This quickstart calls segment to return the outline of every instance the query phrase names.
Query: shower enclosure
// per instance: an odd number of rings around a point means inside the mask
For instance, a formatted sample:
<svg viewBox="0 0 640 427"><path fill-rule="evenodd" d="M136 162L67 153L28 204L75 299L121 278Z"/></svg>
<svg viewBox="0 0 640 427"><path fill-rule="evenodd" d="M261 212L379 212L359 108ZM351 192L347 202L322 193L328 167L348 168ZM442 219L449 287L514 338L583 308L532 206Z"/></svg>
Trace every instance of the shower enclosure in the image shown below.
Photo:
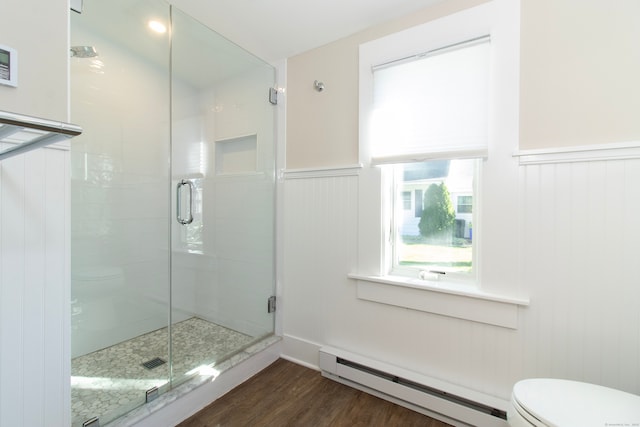
<svg viewBox="0 0 640 427"><path fill-rule="evenodd" d="M161 0L85 0L83 13L71 15L71 119L85 130L73 142L71 152L71 229L72 425L81 425L97 418L102 425L189 379L199 368L215 366L274 332L274 315L266 310L274 289L275 110L268 95L275 84L274 68L233 44L173 6Z"/></svg>

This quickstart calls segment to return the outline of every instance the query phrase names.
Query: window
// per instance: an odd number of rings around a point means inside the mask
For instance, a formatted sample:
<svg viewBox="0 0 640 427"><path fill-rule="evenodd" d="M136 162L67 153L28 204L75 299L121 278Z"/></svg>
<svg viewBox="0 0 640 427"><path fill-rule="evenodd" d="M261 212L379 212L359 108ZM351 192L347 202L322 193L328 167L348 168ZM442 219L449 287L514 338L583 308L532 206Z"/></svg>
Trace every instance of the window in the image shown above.
<svg viewBox="0 0 640 427"><path fill-rule="evenodd" d="M474 195L474 186L480 166L475 157L486 155L489 105L490 36L481 36L373 67L373 100L371 140L372 164L385 166L382 173L391 175L392 196L384 202L392 204L389 228L393 231L388 246L390 264L387 269L393 274L425 278L424 272L439 274L438 278L448 275L458 280L473 280L473 260L474 246L470 226L473 220L470 202ZM407 194L415 194L414 213L407 212ZM460 200L466 200L467 204L458 209ZM422 161L424 157L438 160Z"/></svg>
<svg viewBox="0 0 640 427"><path fill-rule="evenodd" d="M515 328L517 323L517 305L527 305L526 301L517 297L519 231L517 203L505 203L518 197L518 165L512 156L518 145L519 89L520 2L516 0L491 0L482 4L360 45L359 85L360 111L359 145L360 161L358 212L358 251L356 271L348 276L357 280L357 296L362 299L502 326ZM436 238L419 235L414 229L429 208L431 194L437 189L441 199L448 195L446 244L432 245ZM413 206L408 209L407 193L411 193ZM435 256L429 245L438 247Z"/></svg>
<svg viewBox="0 0 640 427"><path fill-rule="evenodd" d="M414 211L414 216L419 218L422 214L423 206L423 201L422 190L420 189L415 189L414 191L415 196Z"/></svg>
<svg viewBox="0 0 640 427"><path fill-rule="evenodd" d="M392 272L405 275L412 269L423 271L436 271L440 273L470 275L473 271L473 237L471 229L473 217L470 203L473 196L479 161L467 160L443 160L386 166L389 170L385 172L393 175L392 186L395 196L392 200L399 206L393 208L390 222L393 229L390 246L393 252L392 261ZM414 191L422 195L420 199L420 214L415 216L413 211L406 211L406 197ZM459 208L461 200L467 201L462 212ZM453 205L457 199L458 208Z"/></svg>
<svg viewBox="0 0 640 427"><path fill-rule="evenodd" d="M403 209L406 210L411 210L412 205L411 196L411 192L409 191L403 191L402 194L402 201Z"/></svg>
<svg viewBox="0 0 640 427"><path fill-rule="evenodd" d="M473 197L470 195L466 196L458 196L457 199L457 208L456 210L458 214L471 213L472 213L473 209L472 208L473 204L472 201Z"/></svg>

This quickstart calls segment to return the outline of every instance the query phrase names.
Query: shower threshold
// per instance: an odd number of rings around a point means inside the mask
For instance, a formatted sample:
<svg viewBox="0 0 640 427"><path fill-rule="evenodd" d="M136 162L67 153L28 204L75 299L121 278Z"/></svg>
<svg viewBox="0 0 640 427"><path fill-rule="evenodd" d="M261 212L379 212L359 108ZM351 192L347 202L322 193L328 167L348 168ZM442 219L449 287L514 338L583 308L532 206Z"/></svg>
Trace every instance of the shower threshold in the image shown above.
<svg viewBox="0 0 640 427"><path fill-rule="evenodd" d="M170 367L168 363L149 369L144 367L143 363L156 358L168 360L168 328L162 328L101 350L72 359L71 380L72 426L80 425L88 419L98 416L102 425L125 413L133 411L145 402L145 392L154 386L167 391L170 374ZM223 361L236 358L238 352L243 353L248 347L260 339L246 335L196 317L172 325L173 345L173 373L178 382L196 374L199 367L216 365L216 370L222 369L218 364L225 365Z"/></svg>

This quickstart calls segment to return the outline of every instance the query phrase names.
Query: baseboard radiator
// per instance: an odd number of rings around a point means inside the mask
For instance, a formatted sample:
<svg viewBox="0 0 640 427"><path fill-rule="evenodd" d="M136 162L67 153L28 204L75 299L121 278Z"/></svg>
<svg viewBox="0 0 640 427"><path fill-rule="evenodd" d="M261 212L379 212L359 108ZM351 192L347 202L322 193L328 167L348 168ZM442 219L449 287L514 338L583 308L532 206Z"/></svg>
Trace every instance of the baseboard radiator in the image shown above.
<svg viewBox="0 0 640 427"><path fill-rule="evenodd" d="M324 347L319 350L319 365L323 376L366 392L455 426L466 427L507 427L506 416L507 401L463 388L374 360L333 348Z"/></svg>

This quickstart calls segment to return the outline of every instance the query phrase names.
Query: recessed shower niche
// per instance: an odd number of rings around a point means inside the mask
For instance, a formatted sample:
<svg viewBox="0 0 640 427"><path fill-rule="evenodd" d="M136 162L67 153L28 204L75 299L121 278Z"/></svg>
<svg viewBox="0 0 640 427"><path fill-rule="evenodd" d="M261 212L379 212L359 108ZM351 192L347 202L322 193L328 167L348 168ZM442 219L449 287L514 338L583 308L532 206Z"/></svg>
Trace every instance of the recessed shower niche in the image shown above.
<svg viewBox="0 0 640 427"><path fill-rule="evenodd" d="M243 136L230 138L215 141L215 146L216 172L218 175L237 174L257 173L257 134Z"/></svg>

